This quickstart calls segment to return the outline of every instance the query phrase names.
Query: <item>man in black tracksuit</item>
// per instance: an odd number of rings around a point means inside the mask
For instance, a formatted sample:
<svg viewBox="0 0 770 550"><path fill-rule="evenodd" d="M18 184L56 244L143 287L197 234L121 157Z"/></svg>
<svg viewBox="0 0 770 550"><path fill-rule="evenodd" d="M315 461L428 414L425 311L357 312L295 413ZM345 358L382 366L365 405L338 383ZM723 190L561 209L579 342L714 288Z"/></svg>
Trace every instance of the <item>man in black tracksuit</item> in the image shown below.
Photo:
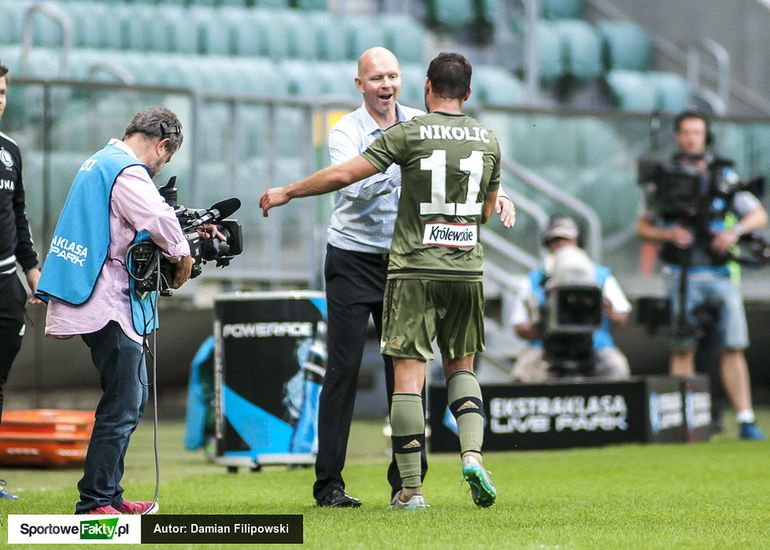
<svg viewBox="0 0 770 550"><path fill-rule="evenodd" d="M25 329L24 316L27 294L16 273L16 263L20 264L25 274L30 289L34 294L40 274L37 255L34 249L30 229L25 210L25 198L22 179L22 161L20 151L17 145L11 138L0 132L0 419L2 414L3 396L3 388L14 360L20 348ZM0 119L5 109L8 84L8 69L0 63ZM0 499L11 499L15 497L0 487ZM33 296L29 303L40 303Z"/></svg>

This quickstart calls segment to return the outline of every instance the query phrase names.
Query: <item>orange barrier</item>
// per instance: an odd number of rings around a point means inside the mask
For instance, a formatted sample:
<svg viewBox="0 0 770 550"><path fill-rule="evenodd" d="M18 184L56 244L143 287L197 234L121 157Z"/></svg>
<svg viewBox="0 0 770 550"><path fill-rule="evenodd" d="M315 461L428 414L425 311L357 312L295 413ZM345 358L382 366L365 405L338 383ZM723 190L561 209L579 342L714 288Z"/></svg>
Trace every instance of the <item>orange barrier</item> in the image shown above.
<svg viewBox="0 0 770 550"><path fill-rule="evenodd" d="M4 412L0 429L0 466L38 467L70 467L83 465L94 422L94 411L44 409L9 411Z"/></svg>

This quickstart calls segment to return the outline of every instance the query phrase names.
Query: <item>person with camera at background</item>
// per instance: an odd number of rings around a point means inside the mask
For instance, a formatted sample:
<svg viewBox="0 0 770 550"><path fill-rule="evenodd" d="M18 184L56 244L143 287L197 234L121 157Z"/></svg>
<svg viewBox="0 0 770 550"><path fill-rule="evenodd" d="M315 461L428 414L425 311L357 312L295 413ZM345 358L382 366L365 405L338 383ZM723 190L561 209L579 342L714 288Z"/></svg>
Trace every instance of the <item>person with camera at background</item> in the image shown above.
<svg viewBox="0 0 770 550"><path fill-rule="evenodd" d="M586 262L590 263L592 281L601 291L603 310L600 327L592 332L593 357L592 366L593 375L614 379L624 379L630 376L629 364L624 354L615 346L609 329L611 321L622 326L627 320L631 306L617 281L608 268L591 262L579 247L579 227L573 218L559 215L552 217L542 236L542 244L549 250L543 266L531 272L513 304L511 322L518 336L529 341L529 345L520 353L510 374L514 381L524 383L539 383L555 376L552 363L544 353L543 336L546 295L554 269L554 255L569 248L580 251Z"/></svg>
<svg viewBox="0 0 770 550"><path fill-rule="evenodd" d="M26 211L25 195L22 177L22 161L20 149L14 140L0 131L0 419L3 406L3 389L14 360L21 348L23 336L26 328L24 319L27 294L17 275L16 263L22 267L29 289L34 295L40 275L40 271ZM9 79L9 68L0 63L0 120L5 110ZM2 488L6 481L0 479L0 499L14 499L19 498ZM33 304L40 302L33 296L28 303Z"/></svg>
<svg viewBox="0 0 770 550"><path fill-rule="evenodd" d="M744 352L748 345L748 328L740 289L732 278L728 264L731 250L744 235L760 230L769 222L766 210L753 194L739 188L739 179L728 160L719 158L707 147L710 142L710 120L698 111L685 111L676 116L674 128L679 151L674 154L669 172L675 170L680 180L688 177L698 183L691 203L695 205L692 211L669 203L676 201L666 194L665 185L673 185L673 178L662 178L648 188L637 226L638 237L646 241L659 243L664 264L663 273L673 314L674 348L670 362L670 374L680 376L693 376L695 369L694 353L695 343L693 310L710 303L717 309L716 330L721 349L720 372L725 390L735 411L740 439L757 440L766 438L756 425L752 403L749 374ZM683 293L684 309L680 309L680 297Z"/></svg>
<svg viewBox="0 0 770 550"><path fill-rule="evenodd" d="M83 163L75 177L57 223L38 287L38 296L48 301L45 335L64 338L80 335L88 347L99 374L103 393L98 405L82 478L78 484L80 499L76 506L77 514L131 514L154 513L158 507L149 502L132 502L124 499L121 484L125 457L131 435L137 426L147 400L147 376L143 347L147 326L137 322L136 312L146 305L140 295L130 290L126 253L139 232L145 232L176 267L172 288L178 288L189 279L194 261L187 241L173 210L162 198L151 179L168 163L183 141L181 125L176 115L167 109L158 107L144 110L136 115L126 129L122 140L114 139Z"/></svg>

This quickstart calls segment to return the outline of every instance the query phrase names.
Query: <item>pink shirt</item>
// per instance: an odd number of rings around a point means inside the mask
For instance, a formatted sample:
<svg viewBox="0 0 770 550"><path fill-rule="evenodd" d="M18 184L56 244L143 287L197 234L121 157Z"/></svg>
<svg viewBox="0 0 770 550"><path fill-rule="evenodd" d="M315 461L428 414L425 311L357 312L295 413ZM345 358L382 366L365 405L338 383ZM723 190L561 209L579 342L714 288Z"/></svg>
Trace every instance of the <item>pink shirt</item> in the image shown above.
<svg viewBox="0 0 770 550"><path fill-rule="evenodd" d="M109 220L111 236L107 259L96 282L90 300L79 306L72 306L52 298L48 303L45 334L61 338L96 332L112 321L118 322L125 334L134 341L141 343L142 339L133 326L128 288L128 275L124 266L126 251L138 231L147 230L155 243L160 246L167 258L174 262L190 254L189 245L182 232L172 208L164 202L145 168L141 166L133 166L124 170L118 177L112 190ZM122 141L114 139L109 142L135 158L135 153Z"/></svg>

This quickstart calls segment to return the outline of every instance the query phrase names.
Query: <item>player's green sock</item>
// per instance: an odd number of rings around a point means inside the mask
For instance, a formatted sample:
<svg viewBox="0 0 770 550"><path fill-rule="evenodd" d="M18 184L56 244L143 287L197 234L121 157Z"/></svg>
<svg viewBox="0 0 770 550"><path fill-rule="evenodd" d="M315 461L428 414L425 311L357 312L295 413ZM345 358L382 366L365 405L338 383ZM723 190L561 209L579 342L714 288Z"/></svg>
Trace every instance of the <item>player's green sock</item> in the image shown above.
<svg viewBox="0 0 770 550"><path fill-rule="evenodd" d="M461 450L461 454L470 451L480 453L482 448L484 413L480 386L474 374L468 371L457 371L450 376L447 382L447 387L449 408L457 421Z"/></svg>
<svg viewBox="0 0 770 550"><path fill-rule="evenodd" d="M393 393L390 418L392 431L392 443L402 482L402 487L421 487L421 453L425 444L425 420L421 397L417 394L403 393Z"/></svg>

